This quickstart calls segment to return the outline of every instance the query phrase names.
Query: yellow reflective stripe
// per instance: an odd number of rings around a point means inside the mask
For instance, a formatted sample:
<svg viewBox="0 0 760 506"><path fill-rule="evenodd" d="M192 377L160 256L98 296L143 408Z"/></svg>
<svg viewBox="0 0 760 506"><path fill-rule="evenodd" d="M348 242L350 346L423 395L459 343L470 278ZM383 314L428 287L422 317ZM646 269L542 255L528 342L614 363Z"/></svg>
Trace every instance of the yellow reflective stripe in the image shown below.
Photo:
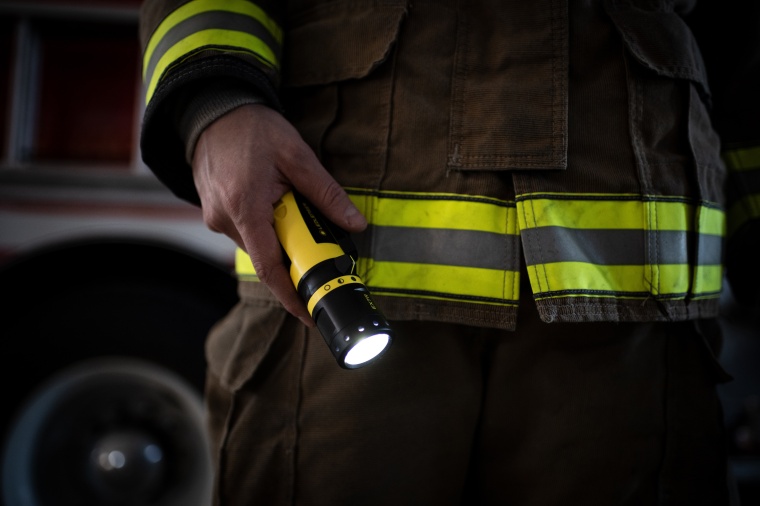
<svg viewBox="0 0 760 506"><path fill-rule="evenodd" d="M722 265L699 265L694 268L693 285L690 293L694 294L693 299L704 298L715 298L719 296L722 288L724 269Z"/></svg>
<svg viewBox="0 0 760 506"><path fill-rule="evenodd" d="M361 256L357 263L357 269L365 283L373 293L401 296L413 296L443 300L467 300L488 303L515 304L519 290L519 272L425 264L409 264L393 262L378 262ZM243 279L259 281L249 256L239 247L236 251L235 262L236 273Z"/></svg>
<svg viewBox="0 0 760 506"><path fill-rule="evenodd" d="M197 32L190 36L183 39L176 44L161 57L147 87L146 96L146 103L150 102L159 80L165 70L183 56L207 45L222 46L231 46L239 48L239 52L245 53L249 51L269 64L275 67L279 66L276 56L268 46L259 38L246 33L219 29L211 29ZM228 53L235 50L224 48Z"/></svg>
<svg viewBox="0 0 760 506"><path fill-rule="evenodd" d="M238 276L248 278L252 277L258 280L258 276L257 276L250 257L245 251L238 247L235 252L235 270Z"/></svg>
<svg viewBox="0 0 760 506"><path fill-rule="evenodd" d="M641 202L633 201L593 200L565 200L561 198L532 198L528 194L517 202L519 225L521 229L548 226L562 226L572 228L581 228L592 229L597 228L640 229L643 219L643 210Z"/></svg>
<svg viewBox="0 0 760 506"><path fill-rule="evenodd" d="M663 265L656 266L644 265L603 266L578 262L560 262L548 264L531 265L527 268L532 287L538 287L536 298L551 298L572 296L628 298L645 298L651 294L665 297L684 298L690 290L696 295L692 298L707 297L716 297L721 289L723 270L721 265L700 266L695 269L685 264ZM654 270L658 278L656 286L649 282L650 273ZM696 286L690 286L692 277L696 280Z"/></svg>
<svg viewBox="0 0 760 506"><path fill-rule="evenodd" d="M348 188L349 195L354 203L373 225L383 226L416 227L480 231L516 235L517 230L514 204L503 200L439 193L383 192L379 195L370 195L351 192L358 190Z"/></svg>
<svg viewBox="0 0 760 506"><path fill-rule="evenodd" d="M760 168L760 146L755 147L738 149L730 149L723 152L722 157L728 168L736 171L756 169Z"/></svg>
<svg viewBox="0 0 760 506"><path fill-rule="evenodd" d="M699 233L720 236L724 236L726 233L726 214L723 210L712 207L704 206L699 206L698 210L700 214L699 221Z"/></svg>
<svg viewBox="0 0 760 506"><path fill-rule="evenodd" d="M585 195L575 196L571 199L555 198L530 198L530 195L521 195L517 204L519 224L521 229L550 226L585 229L620 229L669 230L690 231L693 227L694 206L682 202L668 201L615 200L615 196L607 196L610 200L598 200L599 195ZM721 210L702 205L702 233L722 235L724 230L724 214Z"/></svg>
<svg viewBox="0 0 760 506"><path fill-rule="evenodd" d="M514 306L519 292L519 273L512 271L501 271L476 268L391 262L381 262L360 258L358 264L359 271L365 273L362 277L372 293L395 296L410 296L457 301L470 301Z"/></svg>
<svg viewBox="0 0 760 506"><path fill-rule="evenodd" d="M146 78L145 73L149 62L156 47L170 29L191 17L209 11L223 11L247 15L259 21L272 35L282 45L283 35L280 26L273 20L259 6L244 0L195 0L185 4L174 11L162 21L151 37L145 51L143 61L143 77Z"/></svg>

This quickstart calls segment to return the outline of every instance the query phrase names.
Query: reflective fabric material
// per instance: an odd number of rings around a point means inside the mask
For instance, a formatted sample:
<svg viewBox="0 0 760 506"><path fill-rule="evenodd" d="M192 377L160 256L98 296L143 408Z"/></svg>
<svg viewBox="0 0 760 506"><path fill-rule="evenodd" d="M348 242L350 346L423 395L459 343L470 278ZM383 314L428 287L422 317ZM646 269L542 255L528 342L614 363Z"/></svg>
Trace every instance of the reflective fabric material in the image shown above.
<svg viewBox="0 0 760 506"><path fill-rule="evenodd" d="M676 197L643 197L635 195L569 194L539 194L518 196L517 203L461 195L390 192L366 192L348 189L353 200L371 224L357 239L359 246L358 272L372 292L392 296L406 296L497 304L516 304L519 279L519 248L522 243L535 299L574 297L674 300L717 298L721 289L724 212L707 202L697 206ZM255 275L245 255L240 255L237 272L247 279Z"/></svg>
<svg viewBox="0 0 760 506"><path fill-rule="evenodd" d="M462 195L401 192L369 192L357 189L347 189L353 201L368 220L369 229L355 238L360 252L356 270L372 293L394 296L412 296L442 300L465 301L515 306L518 298L519 278L519 244L514 203L490 198ZM254 279L255 273L246 255L238 254L237 271L245 280Z"/></svg>
<svg viewBox="0 0 760 506"><path fill-rule="evenodd" d="M721 289L722 277L722 244L724 233L724 213L708 202L697 206L675 197L644 197L633 195L584 195L538 194L517 196L517 209L530 280L536 299L555 297L596 297L682 299L717 298Z"/></svg>
<svg viewBox="0 0 760 506"><path fill-rule="evenodd" d="M224 2L209 0L194 0L177 9L161 23L151 37L144 53L143 62L143 79L146 86L146 104L150 101L161 77L168 68L190 55L202 50L213 49L225 52L237 52L255 55L264 65L278 69L282 42L282 31L278 24L256 5L243 0L228 0Z"/></svg>

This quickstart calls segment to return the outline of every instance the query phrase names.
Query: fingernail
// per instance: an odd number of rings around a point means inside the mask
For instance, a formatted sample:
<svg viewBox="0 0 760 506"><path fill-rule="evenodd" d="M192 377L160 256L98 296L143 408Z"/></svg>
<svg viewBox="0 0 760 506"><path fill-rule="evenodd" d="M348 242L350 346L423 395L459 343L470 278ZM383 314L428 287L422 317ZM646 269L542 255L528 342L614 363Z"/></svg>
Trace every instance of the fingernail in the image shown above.
<svg viewBox="0 0 760 506"><path fill-rule="evenodd" d="M353 206L350 206L346 209L344 217L348 226L352 228L357 228L362 227L367 225L366 220L362 214Z"/></svg>

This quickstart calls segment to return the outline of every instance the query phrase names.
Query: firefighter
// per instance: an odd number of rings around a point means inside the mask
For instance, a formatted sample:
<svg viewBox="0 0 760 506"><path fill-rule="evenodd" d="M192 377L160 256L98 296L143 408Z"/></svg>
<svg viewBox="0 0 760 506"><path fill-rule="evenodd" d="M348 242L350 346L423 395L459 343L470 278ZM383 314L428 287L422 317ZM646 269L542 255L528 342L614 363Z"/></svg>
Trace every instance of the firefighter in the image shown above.
<svg viewBox="0 0 760 506"><path fill-rule="evenodd" d="M719 303L726 268L735 292L748 299L758 282L748 251L756 251L760 125L758 6L690 0L383 1L145 0L140 19L146 106L140 141L145 163L179 197L202 207L206 225L236 241L240 302L212 331L207 342L208 379L205 399L215 467L214 505L307 504L724 505L736 500L727 466L725 434L716 386L731 378L716 359L720 348ZM353 235L359 252L356 270L395 329L396 340L380 361L353 371L337 367L288 275L273 226L273 205L289 190L297 190L328 218Z"/></svg>

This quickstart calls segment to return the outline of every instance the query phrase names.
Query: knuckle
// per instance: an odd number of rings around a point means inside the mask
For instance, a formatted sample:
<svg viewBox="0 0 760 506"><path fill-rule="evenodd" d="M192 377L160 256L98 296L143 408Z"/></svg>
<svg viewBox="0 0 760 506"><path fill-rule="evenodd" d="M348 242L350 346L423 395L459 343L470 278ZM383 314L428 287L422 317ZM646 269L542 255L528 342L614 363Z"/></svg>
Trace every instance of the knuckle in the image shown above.
<svg viewBox="0 0 760 506"><path fill-rule="evenodd" d="M321 196L324 203L329 207L336 206L342 203L344 196L343 197L344 192L343 188L334 180L331 180L323 187Z"/></svg>
<svg viewBox="0 0 760 506"><path fill-rule="evenodd" d="M212 209L204 207L202 211L203 220L207 228L215 232L221 232L224 227L224 221L222 218L221 214Z"/></svg>
<svg viewBox="0 0 760 506"><path fill-rule="evenodd" d="M253 262L254 269L258 277L261 282L267 285L271 284L273 281L273 271L270 266L261 262Z"/></svg>

